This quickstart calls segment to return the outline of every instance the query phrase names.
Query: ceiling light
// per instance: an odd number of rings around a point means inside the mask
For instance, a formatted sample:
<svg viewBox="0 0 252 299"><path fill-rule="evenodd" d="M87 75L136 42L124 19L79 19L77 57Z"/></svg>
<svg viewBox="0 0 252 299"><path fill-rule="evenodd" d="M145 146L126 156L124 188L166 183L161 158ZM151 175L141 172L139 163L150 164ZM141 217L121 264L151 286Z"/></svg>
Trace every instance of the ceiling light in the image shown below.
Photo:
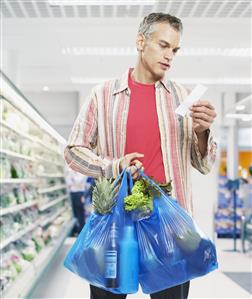
<svg viewBox="0 0 252 299"><path fill-rule="evenodd" d="M243 117L241 120L245 122L248 122L252 120L252 118L250 117Z"/></svg>
<svg viewBox="0 0 252 299"><path fill-rule="evenodd" d="M199 77L201 78L172 78L173 81L183 84L193 85L194 84L218 85L250 85L251 83L251 79L249 78L203 78ZM86 77L71 77L71 82L74 84L97 84L111 79L112 78L102 77L94 78Z"/></svg>
<svg viewBox="0 0 252 299"><path fill-rule="evenodd" d="M180 50L182 51L177 52L184 56L220 56L239 57L250 57L251 55L251 48L184 48Z"/></svg>
<svg viewBox="0 0 252 299"><path fill-rule="evenodd" d="M44 86L43 89L43 91L49 91L49 87L48 86Z"/></svg>
<svg viewBox="0 0 252 299"><path fill-rule="evenodd" d="M237 105L236 108L237 111L241 111L245 109L246 108L245 105Z"/></svg>
<svg viewBox="0 0 252 299"><path fill-rule="evenodd" d="M133 56L137 54L137 50L135 48L127 47L126 48L120 47L71 47L73 48L68 47L62 49L62 53L63 55L76 56Z"/></svg>
<svg viewBox="0 0 252 299"><path fill-rule="evenodd" d="M72 77L71 80L72 83L75 84L96 84L102 82L104 82L111 79L112 78L90 78L76 77Z"/></svg>
<svg viewBox="0 0 252 299"><path fill-rule="evenodd" d="M136 6L137 5L155 5L157 2L157 0L105 0L57 0L49 0L48 3L51 6L99 6L119 5L128 5L132 6L132 5Z"/></svg>
<svg viewBox="0 0 252 299"><path fill-rule="evenodd" d="M241 119L252 120L252 114L243 114L233 113L229 113L225 115L227 116L225 117L230 118Z"/></svg>
<svg viewBox="0 0 252 299"><path fill-rule="evenodd" d="M179 82L177 83L186 84L196 84L194 83L213 85L250 85L251 83L251 79L249 78L203 78L199 77L201 78L173 78L173 80Z"/></svg>
<svg viewBox="0 0 252 299"><path fill-rule="evenodd" d="M135 47L79 47L68 47L62 48L62 55L79 56L134 56L138 53ZM251 57L251 52L252 54L251 48L192 48L182 48L177 55L180 56L203 56L214 57L218 56L229 57Z"/></svg>

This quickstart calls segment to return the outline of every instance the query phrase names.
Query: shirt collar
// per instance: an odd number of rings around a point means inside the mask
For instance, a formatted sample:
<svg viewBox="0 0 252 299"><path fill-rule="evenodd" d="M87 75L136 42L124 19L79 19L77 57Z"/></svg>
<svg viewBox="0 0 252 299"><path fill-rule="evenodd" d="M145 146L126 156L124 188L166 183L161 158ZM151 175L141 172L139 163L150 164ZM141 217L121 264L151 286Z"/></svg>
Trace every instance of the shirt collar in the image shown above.
<svg viewBox="0 0 252 299"><path fill-rule="evenodd" d="M158 87L160 87L162 84L168 92L171 93L171 82L167 77L166 75L164 78L157 82L156 82L155 86Z"/></svg>
<svg viewBox="0 0 252 299"><path fill-rule="evenodd" d="M128 69L122 76L120 79L117 79L115 85L114 89L113 94L114 95L121 92L125 90L130 90L128 84L128 75L130 70L132 70L133 69ZM155 84L155 88L160 88L158 87L164 86L170 94L171 92L171 81L166 77L165 77L159 81L158 80Z"/></svg>

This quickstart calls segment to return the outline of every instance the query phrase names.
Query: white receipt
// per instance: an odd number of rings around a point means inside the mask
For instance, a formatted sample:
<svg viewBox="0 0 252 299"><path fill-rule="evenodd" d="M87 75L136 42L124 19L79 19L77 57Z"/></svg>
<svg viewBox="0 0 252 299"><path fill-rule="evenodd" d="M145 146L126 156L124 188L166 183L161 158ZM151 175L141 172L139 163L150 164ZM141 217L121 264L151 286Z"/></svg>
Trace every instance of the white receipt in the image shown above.
<svg viewBox="0 0 252 299"><path fill-rule="evenodd" d="M179 105L175 111L175 113L176 113L184 117L189 111L189 109L194 103L198 101L205 92L207 89L207 87L199 84L199 85L196 86L183 102Z"/></svg>

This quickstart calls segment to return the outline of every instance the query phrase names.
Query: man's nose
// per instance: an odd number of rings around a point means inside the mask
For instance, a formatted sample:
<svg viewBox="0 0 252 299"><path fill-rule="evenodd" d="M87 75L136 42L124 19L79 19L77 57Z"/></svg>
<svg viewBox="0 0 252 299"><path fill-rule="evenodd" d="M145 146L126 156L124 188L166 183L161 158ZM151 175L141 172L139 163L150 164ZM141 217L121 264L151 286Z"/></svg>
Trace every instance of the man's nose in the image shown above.
<svg viewBox="0 0 252 299"><path fill-rule="evenodd" d="M165 53L164 58L170 61L173 59L174 54L172 50L173 49L168 49Z"/></svg>

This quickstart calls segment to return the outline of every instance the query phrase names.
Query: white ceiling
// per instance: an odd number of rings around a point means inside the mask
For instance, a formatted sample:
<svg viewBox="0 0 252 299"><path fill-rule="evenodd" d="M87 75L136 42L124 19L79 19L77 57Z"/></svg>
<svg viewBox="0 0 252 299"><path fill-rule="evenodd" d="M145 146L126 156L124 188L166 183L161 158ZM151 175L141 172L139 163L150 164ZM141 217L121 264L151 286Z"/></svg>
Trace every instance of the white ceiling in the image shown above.
<svg viewBox="0 0 252 299"><path fill-rule="evenodd" d="M120 75L129 66L134 66L135 55L118 56L114 55L82 55L78 56L66 55L62 53L62 48L85 47L106 48L110 49L114 47L125 48L134 48L137 29L142 17L152 11L164 11L181 17L184 25L183 39L181 44L182 48L212 48L216 49L251 48L251 27L249 16L251 12L251 1L157 1L157 5L136 5L92 6L88 5L78 6L49 6L47 1L20 1L2 0L2 43L3 57L1 67L8 77L24 91L42 91L44 86L48 86L51 91L81 91L87 89L95 82ZM243 92L248 92L250 88L251 66L251 56L188 56L177 55L169 75L174 78L191 83L198 81L206 82L213 82L222 88L236 88ZM77 84L72 82L74 77L88 83ZM233 83L236 78L241 79L240 83ZM225 80L232 83L227 84L219 83ZM247 79L247 84L243 83L244 79Z"/></svg>
<svg viewBox="0 0 252 299"><path fill-rule="evenodd" d="M81 0L77 1L73 0L66 2L79 3L83 3L83 5L49 5L50 1L42 0L2 0L2 14L7 18L75 18L103 17L108 18L114 17L125 18L131 17L136 18L140 18L153 11L166 11L171 14L176 15L182 18L192 17L197 18L207 17L214 18L225 18L229 17L236 18L249 18L251 13L250 0L236 1L225 0L207 1L188 1L184 0L176 1L141 0L136 1L122 0L113 1L111 2L125 3L125 5L108 5L111 0L104 1ZM106 2L106 5L87 5L93 2ZM127 2L134 3L139 3L139 5L135 4L127 5ZM153 3L153 2L157 4L148 5L148 3ZM65 0L57 2L64 2Z"/></svg>

